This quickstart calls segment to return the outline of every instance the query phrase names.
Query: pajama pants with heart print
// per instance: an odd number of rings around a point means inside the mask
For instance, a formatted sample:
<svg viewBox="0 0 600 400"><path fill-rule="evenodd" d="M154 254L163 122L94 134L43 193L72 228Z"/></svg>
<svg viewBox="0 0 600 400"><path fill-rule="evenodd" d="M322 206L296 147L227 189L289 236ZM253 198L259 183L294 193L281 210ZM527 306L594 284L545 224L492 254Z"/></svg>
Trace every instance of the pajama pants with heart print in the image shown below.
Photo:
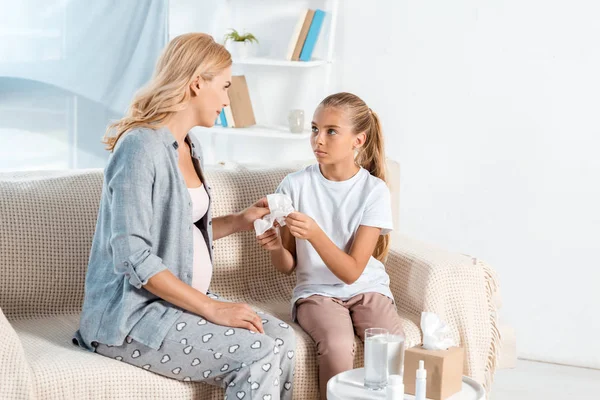
<svg viewBox="0 0 600 400"><path fill-rule="evenodd" d="M170 330L159 350L154 350L128 337L121 347L96 344L95 351L100 354L172 378L184 381L202 382L223 387L226 391L225 399L230 400L246 399L271 400L283 399L291 400L295 357L295 334L289 325L267 314L259 313L263 323L265 334L253 333L246 329L226 327L214 324L196 315L184 312Z"/></svg>

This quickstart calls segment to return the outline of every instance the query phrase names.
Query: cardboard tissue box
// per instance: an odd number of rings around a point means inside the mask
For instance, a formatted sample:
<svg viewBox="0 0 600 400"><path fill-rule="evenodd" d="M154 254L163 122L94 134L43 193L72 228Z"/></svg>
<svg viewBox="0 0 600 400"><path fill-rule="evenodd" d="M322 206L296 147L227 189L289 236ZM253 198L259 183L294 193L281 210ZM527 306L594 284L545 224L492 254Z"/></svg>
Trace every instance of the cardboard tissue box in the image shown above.
<svg viewBox="0 0 600 400"><path fill-rule="evenodd" d="M415 395L415 379L420 360L424 360L424 367L427 371L426 386L426 398L434 400L444 400L461 390L464 355L463 349L456 346L455 342L450 337L450 330L446 323L436 314L424 311L421 316L421 328L423 336L423 346L407 349L405 353L404 378L406 393Z"/></svg>
<svg viewBox="0 0 600 400"><path fill-rule="evenodd" d="M424 360L424 366L427 372L426 395L427 399L438 400L444 400L460 391L462 387L462 381L464 358L464 352L462 348L458 347L451 347L446 350L427 350L420 346L405 350L404 379L405 393L415 395L415 384L416 374L419 364L419 360Z"/></svg>

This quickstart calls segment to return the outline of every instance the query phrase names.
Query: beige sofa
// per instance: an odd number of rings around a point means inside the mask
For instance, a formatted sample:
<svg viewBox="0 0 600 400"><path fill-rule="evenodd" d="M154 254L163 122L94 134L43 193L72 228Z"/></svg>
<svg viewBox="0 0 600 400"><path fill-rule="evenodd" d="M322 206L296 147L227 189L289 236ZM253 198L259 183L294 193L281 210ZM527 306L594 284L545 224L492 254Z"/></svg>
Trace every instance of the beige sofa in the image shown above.
<svg viewBox="0 0 600 400"><path fill-rule="evenodd" d="M0 173L0 399L185 399L223 399L223 390L203 384L178 382L83 350L70 343L77 326L82 302L86 267L94 230L102 184L102 170L80 171ZM493 375L499 343L495 303L497 288L494 272L480 260L470 256L451 253L402 236L396 236L386 265L400 315L404 318L408 344L415 345L422 341L418 325L422 310L436 312L449 323L454 337L466 350L464 373L489 387ZM267 253L258 247L252 232L230 236L215 242L215 275L210 289L232 300L246 302L291 323L289 313L289 301L295 278L281 275L270 267ZM289 169L251 170L208 170L207 177L215 191L215 216L240 210L265 194L272 193ZM297 368L295 378L295 399L318 400L315 346L298 325L292 324L297 334ZM354 361L357 366L364 360L361 345Z"/></svg>

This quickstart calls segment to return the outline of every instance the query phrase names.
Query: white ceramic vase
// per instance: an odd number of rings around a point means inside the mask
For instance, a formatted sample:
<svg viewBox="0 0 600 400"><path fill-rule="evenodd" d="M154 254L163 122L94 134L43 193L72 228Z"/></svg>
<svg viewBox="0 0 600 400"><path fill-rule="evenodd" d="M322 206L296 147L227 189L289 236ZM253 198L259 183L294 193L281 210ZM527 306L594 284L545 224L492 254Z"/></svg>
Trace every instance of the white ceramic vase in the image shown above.
<svg viewBox="0 0 600 400"><path fill-rule="evenodd" d="M229 52L234 59L242 59L246 58L250 56L251 49L253 45L251 42L244 42L228 41L226 47Z"/></svg>

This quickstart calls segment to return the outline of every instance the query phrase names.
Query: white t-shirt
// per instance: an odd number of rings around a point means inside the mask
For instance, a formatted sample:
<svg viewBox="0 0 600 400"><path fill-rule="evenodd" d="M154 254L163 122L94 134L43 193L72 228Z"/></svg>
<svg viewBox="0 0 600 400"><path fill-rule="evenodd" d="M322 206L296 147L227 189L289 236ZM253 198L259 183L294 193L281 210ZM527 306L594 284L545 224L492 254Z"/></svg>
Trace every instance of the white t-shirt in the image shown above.
<svg viewBox="0 0 600 400"><path fill-rule="evenodd" d="M328 237L342 250L349 254L357 229L362 225L382 228L381 235L391 232L393 228L390 192L385 182L361 168L358 173L348 180L339 182L326 179L322 174L317 163L302 170L286 176L277 189L277 193L283 193L290 197L296 210L314 219ZM361 293L374 292L383 294L393 299L389 286L389 278L382 263L371 256L362 274L357 281L350 285L346 284L331 272L313 247L307 240L296 239L296 249L297 265L296 269L297 281L292 300L292 315L295 320L295 304L297 300L317 294L346 300Z"/></svg>

